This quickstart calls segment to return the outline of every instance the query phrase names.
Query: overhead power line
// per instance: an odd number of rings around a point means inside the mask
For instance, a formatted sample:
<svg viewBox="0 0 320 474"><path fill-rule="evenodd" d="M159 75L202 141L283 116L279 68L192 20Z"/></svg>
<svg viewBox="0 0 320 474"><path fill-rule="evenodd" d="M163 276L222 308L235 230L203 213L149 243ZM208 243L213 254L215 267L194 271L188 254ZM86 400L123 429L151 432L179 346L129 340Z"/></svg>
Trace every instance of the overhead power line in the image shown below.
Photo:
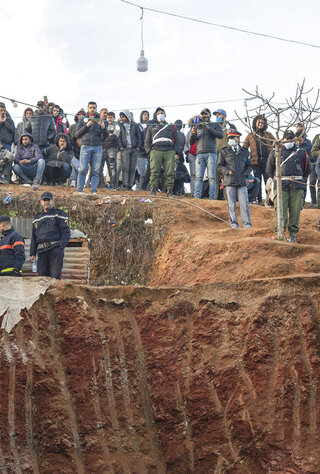
<svg viewBox="0 0 320 474"><path fill-rule="evenodd" d="M136 7L145 10L164 15L170 16L208 25L226 29L231 30L237 31L242 33L264 37L271 39L292 43L314 48L320 49L320 45L313 44L281 37L271 35L248 30L244 29L216 23L211 22L182 15L160 10L147 7L141 5L127 0L119 0L122 2Z"/></svg>

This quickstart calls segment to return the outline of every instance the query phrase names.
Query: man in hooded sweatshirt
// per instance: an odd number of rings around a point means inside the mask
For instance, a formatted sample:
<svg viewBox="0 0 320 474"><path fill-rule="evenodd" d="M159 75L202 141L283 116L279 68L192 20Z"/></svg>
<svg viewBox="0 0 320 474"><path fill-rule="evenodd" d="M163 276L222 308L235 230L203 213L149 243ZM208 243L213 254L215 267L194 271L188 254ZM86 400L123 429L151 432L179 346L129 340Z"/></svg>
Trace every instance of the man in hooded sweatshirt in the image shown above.
<svg viewBox="0 0 320 474"><path fill-rule="evenodd" d="M33 114L33 109L29 107L27 108L26 108L23 114L22 121L23 122L18 123L18 124L15 131L15 145L18 146L20 141L21 136L24 132L28 121L29 119Z"/></svg>
<svg viewBox="0 0 320 474"><path fill-rule="evenodd" d="M26 131L21 136L19 145L15 156L13 170L18 177L21 184L32 184L32 178L34 185L40 185L45 168L45 161L38 145L34 143L32 135Z"/></svg>
<svg viewBox="0 0 320 474"><path fill-rule="evenodd" d="M73 154L72 147L69 136L64 133L59 133L56 137L55 145L52 145L47 148L45 152L46 168L46 175L47 181L49 185L53 185L57 184L61 185L65 184L71 173L71 163L73 158Z"/></svg>
<svg viewBox="0 0 320 474"><path fill-rule="evenodd" d="M151 195L155 196L158 188L158 183L162 165L164 166L165 171L167 194L168 197L172 197L173 193L175 165L175 155L180 151L180 143L178 130L175 124L166 123L166 115L164 109L158 106L153 115L153 122L147 128L145 140L145 151L150 154L150 168L151 174L150 179Z"/></svg>
<svg viewBox="0 0 320 474"><path fill-rule="evenodd" d="M122 185L123 189L131 190L134 183L135 177L136 165L142 142L142 136L139 125L133 122L131 114L129 110L124 110L120 112L120 124L119 145L119 149L121 153L122 173Z"/></svg>
<svg viewBox="0 0 320 474"><path fill-rule="evenodd" d="M266 170L266 165L269 154L272 150L273 143L275 139L271 133L266 131L268 126L266 118L261 115L259 115L254 118L252 125L253 132L248 134L243 144L244 148L250 149L250 153L252 161L254 176L260 180L260 186L258 194L258 203L262 205L262 193L261 189L262 181L262 176L266 185L268 177Z"/></svg>

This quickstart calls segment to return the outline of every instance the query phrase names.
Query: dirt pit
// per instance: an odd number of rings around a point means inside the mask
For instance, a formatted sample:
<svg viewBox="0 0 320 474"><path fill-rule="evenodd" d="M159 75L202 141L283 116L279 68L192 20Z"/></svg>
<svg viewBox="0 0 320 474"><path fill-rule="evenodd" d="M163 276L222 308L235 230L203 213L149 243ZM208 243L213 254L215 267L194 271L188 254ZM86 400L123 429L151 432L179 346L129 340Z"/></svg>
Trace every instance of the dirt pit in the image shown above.
<svg viewBox="0 0 320 474"><path fill-rule="evenodd" d="M82 286L52 281L50 288L29 310L22 313L24 319L8 334L2 330L0 342L0 473L146 473L157 472L188 473L320 473L319 414L320 341L319 251L320 235L317 231L318 210L303 209L298 245L272 240L273 209L252 207L253 229L232 230L223 222L192 205L195 204L223 219L227 219L226 203L159 198L146 205L133 193L122 206L123 211L147 205L154 223L166 230L154 241L146 279L148 286ZM72 207L81 199L88 199L96 216L107 212L107 204L96 205L95 201L111 194L106 192L95 198L72 195L67 191L57 189L57 200ZM15 192L16 208L20 213L20 194ZM111 199L125 199L118 192Z"/></svg>

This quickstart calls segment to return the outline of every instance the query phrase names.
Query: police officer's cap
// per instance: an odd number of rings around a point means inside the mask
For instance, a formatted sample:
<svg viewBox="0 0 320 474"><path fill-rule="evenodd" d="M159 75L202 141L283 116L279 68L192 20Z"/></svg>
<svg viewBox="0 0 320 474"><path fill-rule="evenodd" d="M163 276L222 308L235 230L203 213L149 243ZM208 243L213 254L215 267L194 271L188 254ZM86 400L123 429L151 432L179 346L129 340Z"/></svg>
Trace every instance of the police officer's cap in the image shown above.
<svg viewBox="0 0 320 474"><path fill-rule="evenodd" d="M286 130L284 133L283 138L289 140L293 141L295 138L295 133L291 130Z"/></svg>
<svg viewBox="0 0 320 474"><path fill-rule="evenodd" d="M239 137L242 135L240 132L234 129L230 129L230 130L227 135L228 135L228 137L236 136Z"/></svg>
<svg viewBox="0 0 320 474"><path fill-rule="evenodd" d="M52 200L53 198L53 196L51 192L45 191L47 192L43 192L41 196L41 200L48 199Z"/></svg>
<svg viewBox="0 0 320 474"><path fill-rule="evenodd" d="M10 222L10 217L6 215L0 215L0 222Z"/></svg>

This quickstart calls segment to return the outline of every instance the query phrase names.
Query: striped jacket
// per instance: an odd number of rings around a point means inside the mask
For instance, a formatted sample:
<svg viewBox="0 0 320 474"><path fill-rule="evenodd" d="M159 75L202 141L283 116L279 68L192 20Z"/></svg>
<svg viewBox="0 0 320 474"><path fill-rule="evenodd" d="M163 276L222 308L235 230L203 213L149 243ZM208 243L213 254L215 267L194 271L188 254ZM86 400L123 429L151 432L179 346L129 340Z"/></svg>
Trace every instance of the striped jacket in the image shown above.
<svg viewBox="0 0 320 474"><path fill-rule="evenodd" d="M0 242L0 273L4 275L8 274L13 271L20 272L25 261L25 245L23 237L11 226L11 229L3 231L3 236Z"/></svg>
<svg viewBox="0 0 320 474"><path fill-rule="evenodd" d="M55 247L59 246L65 248L70 238L70 230L68 224L68 218L65 212L60 209L52 208L47 212L42 212L36 215L33 220L32 235L30 249L30 256L35 256L37 252L42 253L51 250ZM52 245L45 248L38 248L39 244L48 243L52 241Z"/></svg>

